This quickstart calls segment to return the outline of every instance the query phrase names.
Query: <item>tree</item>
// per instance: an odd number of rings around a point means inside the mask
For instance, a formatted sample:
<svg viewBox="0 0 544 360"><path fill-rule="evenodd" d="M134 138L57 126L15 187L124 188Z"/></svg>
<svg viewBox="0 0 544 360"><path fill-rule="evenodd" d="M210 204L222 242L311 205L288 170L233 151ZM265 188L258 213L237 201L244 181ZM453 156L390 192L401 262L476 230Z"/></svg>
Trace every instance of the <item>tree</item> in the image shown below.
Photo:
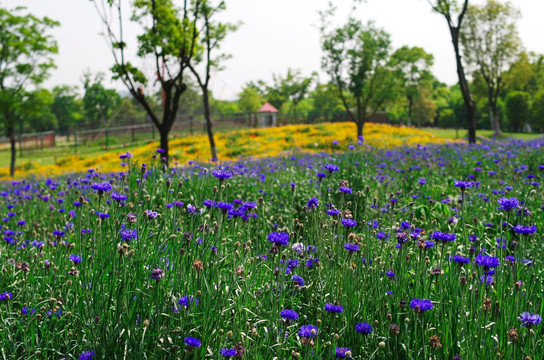
<svg viewBox="0 0 544 360"><path fill-rule="evenodd" d="M108 126L114 115L122 104L122 99L115 89L106 89L102 84L104 76L102 73L98 73L92 81L90 73L84 73L83 85L85 92L83 98L83 106L86 119L91 123L91 127L94 129L104 126Z"/></svg>
<svg viewBox="0 0 544 360"><path fill-rule="evenodd" d="M462 0L462 6L459 6L457 0L427 0L435 12L441 14L446 20L450 33L454 49L457 69L458 79L466 110L466 114L468 133L468 139L470 144L476 143L476 107L475 102L472 97L465 73L461 55L460 43L460 33L463 21L467 12L468 4L468 0ZM453 20L453 14L458 13L456 21Z"/></svg>
<svg viewBox="0 0 544 360"><path fill-rule="evenodd" d="M16 110L16 115L20 120L21 128L23 128L22 123L24 119L31 131L40 132L56 129L58 126L58 121L55 115L52 111L52 107L54 100L53 93L46 89L37 89L37 90L25 93L23 96L21 105Z"/></svg>
<svg viewBox="0 0 544 360"><path fill-rule="evenodd" d="M485 6L472 5L468 7L466 14L467 25L461 30L461 39L465 62L471 65L476 65L487 86L487 95L490 117L491 127L497 137L501 132L498 110L498 99L503 83L502 74L516 58L520 45L520 41L515 22L520 16L520 12L509 3L503 4L495 0L488 0Z"/></svg>
<svg viewBox="0 0 544 360"><path fill-rule="evenodd" d="M425 83L421 83L418 88L416 92L416 96L414 100L413 109L413 113L418 127L421 127L423 125L431 125L436 117L437 113L437 106L431 98L431 90L429 84Z"/></svg>
<svg viewBox="0 0 544 360"><path fill-rule="evenodd" d="M312 73L311 77L301 77L301 71L297 69L291 69L289 68L285 77L274 74L273 79L274 83L273 87L269 88L269 93L276 93L276 97L283 100L283 102L289 102L289 111L296 114L297 110L297 105L305 98L316 74L317 73ZM278 103L275 105L278 109L281 107L282 103Z"/></svg>
<svg viewBox="0 0 544 360"><path fill-rule="evenodd" d="M244 112L248 112L251 113L255 112L263 105L264 101L261 95L255 88L250 86L246 86L238 95L238 99L239 109Z"/></svg>
<svg viewBox="0 0 544 360"><path fill-rule="evenodd" d="M347 24L324 35L322 65L323 70L330 74L332 83L337 87L340 98L350 120L357 124L357 136L362 136L364 124L369 118L372 112L382 108L393 95L388 83L393 73L387 68L390 56L390 37L385 31L376 28L371 21L365 27L360 21L350 18Z"/></svg>
<svg viewBox="0 0 544 360"><path fill-rule="evenodd" d="M58 129L62 132L68 134L70 130L72 130L75 125L83 119L83 108L81 99L77 98L76 89L68 86L61 86L53 88L53 102L51 105L51 110L58 122Z"/></svg>
<svg viewBox="0 0 544 360"><path fill-rule="evenodd" d="M0 9L0 110L7 136L10 140L11 157L10 164L10 175L15 175L16 151L15 142L16 121L14 114L17 102L21 101L21 96L27 83L38 84L45 80L49 71L54 65L51 55L57 53L57 43L46 33L50 29L60 24L46 17L40 18L24 12L25 7L18 7L13 10Z"/></svg>
<svg viewBox="0 0 544 360"><path fill-rule="evenodd" d="M513 132L518 132L522 130L522 127L528 124L530 117L529 94L525 92L521 91L514 91L509 93L506 97L505 101L509 120L511 128Z"/></svg>
<svg viewBox="0 0 544 360"><path fill-rule="evenodd" d="M200 29L199 40L203 49L204 65L204 70L202 74L197 70L194 63L189 62L188 65L202 91L202 97L208 137L210 145L212 158L218 159L213 132L213 126L210 102L209 87L212 70L220 70L220 62L229 58L227 54L220 54L213 58L211 53L220 49L220 45L228 33L236 30L238 26L228 23L215 22L211 19L218 13L226 9L225 1L220 0L218 4L214 6L212 0L201 0L201 17L195 17L195 21L198 25L198 29Z"/></svg>
<svg viewBox="0 0 544 360"><path fill-rule="evenodd" d="M329 121L330 116L343 110L343 106L341 100L339 96L338 90L331 82L326 84L318 84L313 92L310 93L310 99L312 102L313 111L319 114L324 116L324 121Z"/></svg>
<svg viewBox="0 0 544 360"><path fill-rule="evenodd" d="M176 118L180 103L180 98L187 88L186 75L190 63L194 61L201 49L198 44L200 34L197 25L197 21L202 15L202 8L203 0L184 1L181 9L176 8L171 0L136 0L132 2L132 20L140 24L143 30L141 34L137 36L137 56L143 59L152 59L154 70L154 75L147 75L127 58L127 50L128 46L123 36L123 24L122 0L92 0L102 21L105 25L107 38L114 57L113 78L121 80L135 99L142 105L152 122L158 130L160 137L160 146L164 152L162 156L168 159L169 155L168 136ZM161 105L160 109L154 108L144 90L145 86L153 86L157 83L162 93L160 101ZM152 89L148 94L153 94Z"/></svg>
<svg viewBox="0 0 544 360"><path fill-rule="evenodd" d="M415 100L419 95L419 90L424 81L430 82L433 78L430 69L433 63L433 55L425 52L422 48L403 46L395 51L391 57L390 65L394 71L400 87L406 98L408 103L408 114L407 125L411 127L412 119L412 114ZM430 94L430 90L425 93Z"/></svg>

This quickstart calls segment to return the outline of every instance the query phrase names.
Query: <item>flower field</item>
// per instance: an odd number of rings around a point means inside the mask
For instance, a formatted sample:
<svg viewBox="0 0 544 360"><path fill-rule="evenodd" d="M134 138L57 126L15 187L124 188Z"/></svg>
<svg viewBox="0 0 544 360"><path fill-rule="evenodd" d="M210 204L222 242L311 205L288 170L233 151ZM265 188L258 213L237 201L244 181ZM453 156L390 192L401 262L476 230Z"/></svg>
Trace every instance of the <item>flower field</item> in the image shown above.
<svg viewBox="0 0 544 360"><path fill-rule="evenodd" d="M93 170L48 178L5 182L0 187L1 242L0 313L0 359L305 359L543 359L544 265L542 234L544 199L540 184L544 173L543 141L484 141L474 146L458 143L417 145L426 135L399 131L403 136L374 135L369 125L365 139L349 139L350 125L336 125L334 132L326 126L277 129L261 145L251 142L264 137L265 129L221 138L228 150L243 149L229 158L261 152L264 156L218 163L191 161L206 158L199 145L173 141L173 150L180 163L163 164L157 151L147 146L136 154L118 154ZM302 151L280 154L296 145ZM188 155L187 145L198 150Z"/></svg>
<svg viewBox="0 0 544 360"><path fill-rule="evenodd" d="M322 151L330 152L347 149L348 145L355 145L357 141L355 124L350 122L343 123L329 123L314 125L292 125L272 128L240 130L216 135L216 142L220 159L225 160L235 160L241 157L263 157L276 156L291 151L295 148L307 152L314 153ZM85 171L89 168L94 168L102 172L123 171L123 164L118 161L118 151L113 151L104 155L92 156L67 155L57 157L55 165L42 165L37 161L24 162L18 166L16 177L23 178L34 175L41 176L56 176L77 171ZM371 146L379 148L391 148L396 146L435 143L445 143L445 139L434 136L430 133L422 130L406 127L396 127L383 124L368 123L365 128L365 143ZM203 134L170 140L170 150L175 162L184 163L190 160L196 160L206 162L211 158L207 136ZM141 163L146 161L149 153L158 147L158 142L154 142L133 151L134 161ZM9 168L0 169L0 179L9 179Z"/></svg>

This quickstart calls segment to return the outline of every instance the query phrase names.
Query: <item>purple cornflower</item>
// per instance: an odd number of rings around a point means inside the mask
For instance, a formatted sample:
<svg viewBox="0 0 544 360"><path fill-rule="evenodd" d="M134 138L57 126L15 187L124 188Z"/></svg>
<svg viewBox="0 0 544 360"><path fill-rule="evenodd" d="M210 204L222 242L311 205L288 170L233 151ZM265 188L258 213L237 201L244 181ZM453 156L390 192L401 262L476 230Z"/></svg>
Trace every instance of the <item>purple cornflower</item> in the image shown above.
<svg viewBox="0 0 544 360"><path fill-rule="evenodd" d="M340 191L344 193L350 194L354 191L352 189L344 186L340 186L339 189Z"/></svg>
<svg viewBox="0 0 544 360"><path fill-rule="evenodd" d="M317 208L319 204L319 200L317 198L313 197L309 199L307 203L307 207L310 209L315 208Z"/></svg>
<svg viewBox="0 0 544 360"><path fill-rule="evenodd" d="M198 299L197 299L192 296L184 296L179 299L178 302L179 305L185 307L186 309L194 305L198 305L199 302Z"/></svg>
<svg viewBox="0 0 544 360"><path fill-rule="evenodd" d="M13 298L13 294L10 292L2 292L4 293L0 293L0 301L4 301L11 300Z"/></svg>
<svg viewBox="0 0 544 360"><path fill-rule="evenodd" d="M479 254L475 257L475 261L478 266L483 266L485 271L487 272L490 268L494 268L499 266L500 262L498 258L491 256Z"/></svg>
<svg viewBox="0 0 544 360"><path fill-rule="evenodd" d="M366 335L372 333L373 329L371 325L369 323L365 322L361 323L357 323L355 327L355 331L364 335Z"/></svg>
<svg viewBox="0 0 544 360"><path fill-rule="evenodd" d="M76 263L76 265L81 263L82 259L82 257L78 255L72 254L69 257L69 258L75 265Z"/></svg>
<svg viewBox="0 0 544 360"><path fill-rule="evenodd" d="M348 227L353 227L357 226L357 221L352 219L342 219L341 222L343 226Z"/></svg>
<svg viewBox="0 0 544 360"><path fill-rule="evenodd" d="M463 192L467 189L465 188L470 188L473 186L473 182L471 181L456 181L458 180L454 181L454 187L459 187Z"/></svg>
<svg viewBox="0 0 544 360"><path fill-rule="evenodd" d="M426 299L424 299L414 298L410 303L410 305L414 310L417 313L423 313L433 308L433 305L430 300Z"/></svg>
<svg viewBox="0 0 544 360"><path fill-rule="evenodd" d="M160 279L161 278L165 276L164 272L161 268L157 267L151 271L151 275L150 276L151 278L156 280L159 281Z"/></svg>
<svg viewBox="0 0 544 360"><path fill-rule="evenodd" d="M517 225L514 227L514 231L519 234L526 236L531 235L536 233L538 229L536 225L528 226Z"/></svg>
<svg viewBox="0 0 544 360"><path fill-rule="evenodd" d="M289 244L289 234L285 232L273 232L268 235L268 241L273 243L277 245L284 245L284 246Z"/></svg>
<svg viewBox="0 0 544 360"><path fill-rule="evenodd" d="M470 258L466 258L460 255L455 255L452 260L460 265L466 264L470 263Z"/></svg>
<svg viewBox="0 0 544 360"><path fill-rule="evenodd" d="M121 227L121 230L120 228L119 233L121 236L122 241L129 241L136 240L137 238L137 229L129 229L125 227L127 226L123 224Z"/></svg>
<svg viewBox="0 0 544 360"><path fill-rule="evenodd" d="M186 344L190 347L196 348L197 347L201 347L201 342L198 338L192 337L186 337L184 340L185 344Z"/></svg>
<svg viewBox="0 0 544 360"><path fill-rule="evenodd" d="M157 218L158 214L158 212L155 212L150 210L146 210L145 209L144 214L148 219L153 219Z"/></svg>
<svg viewBox="0 0 544 360"><path fill-rule="evenodd" d="M443 233L439 231L437 231L432 234L431 238L438 241L447 242L451 242L456 240L456 236L455 234L451 234Z"/></svg>
<svg viewBox="0 0 544 360"><path fill-rule="evenodd" d="M538 314L531 314L527 312L523 312L519 317L519 320L522 321L522 327L526 327L530 329L534 325L538 325L541 323L542 319Z"/></svg>
<svg viewBox="0 0 544 360"><path fill-rule="evenodd" d="M335 305L331 303L326 303L324 307L325 310L332 313L342 313L343 311L343 306L341 305Z"/></svg>
<svg viewBox="0 0 544 360"><path fill-rule="evenodd" d="M297 320L299 317L298 313L296 311L289 309L285 309L280 312L280 316L284 319L289 320Z"/></svg>
<svg viewBox="0 0 544 360"><path fill-rule="evenodd" d="M298 333L300 337L305 338L314 338L317 336L318 330L316 326L310 325L303 325L305 326L301 326Z"/></svg>
<svg viewBox="0 0 544 360"><path fill-rule="evenodd" d="M395 278L395 273L393 271L389 270L386 272L386 276L392 279L393 281Z"/></svg>
<svg viewBox="0 0 544 360"><path fill-rule="evenodd" d="M518 207L519 205L519 201L518 199L514 197L510 198L504 198L504 197L498 199L499 207L496 209L506 211L508 212Z"/></svg>
<svg viewBox="0 0 544 360"><path fill-rule="evenodd" d="M218 179L220 183L224 181L224 180L232 177L233 175L231 172L222 170L213 170L212 173L212 175Z"/></svg>
<svg viewBox="0 0 544 360"><path fill-rule="evenodd" d="M335 354L336 358L342 358L351 357L352 353L351 349L343 347L336 347L336 349Z"/></svg>
<svg viewBox="0 0 544 360"><path fill-rule="evenodd" d="M104 182L100 183L92 183L91 187L92 189L97 191L99 195L103 195L106 192L110 191L112 188L111 184L108 182Z"/></svg>
<svg viewBox="0 0 544 360"><path fill-rule="evenodd" d="M81 360L93 360L95 358L95 354L94 351L90 350L90 351L83 352L79 357L78 359Z"/></svg>
<svg viewBox="0 0 544 360"><path fill-rule="evenodd" d="M127 195L120 193L116 192L112 192L111 197L112 199L117 201L118 202L127 200Z"/></svg>
<svg viewBox="0 0 544 360"><path fill-rule="evenodd" d="M425 185L427 181L427 179L425 178L420 178L419 177L418 182L420 185Z"/></svg>
<svg viewBox="0 0 544 360"><path fill-rule="evenodd" d="M34 308L30 308L24 307L21 309L21 313L24 315L33 315L36 311L36 309Z"/></svg>
<svg viewBox="0 0 544 360"><path fill-rule="evenodd" d="M300 287L304 286L305 282L303 278L302 277L297 275L293 275L291 279L293 281Z"/></svg>
<svg viewBox="0 0 544 360"><path fill-rule="evenodd" d="M333 164L326 163L323 167L323 169L329 171L329 175L330 174L339 170L339 167L337 165Z"/></svg>
<svg viewBox="0 0 544 360"><path fill-rule="evenodd" d="M220 349L220 354L225 357L232 357L236 355L236 349L232 348L224 348Z"/></svg>
<svg viewBox="0 0 544 360"><path fill-rule="evenodd" d="M327 214L331 216L335 216L341 213L341 211L337 209L329 209L328 211L327 209Z"/></svg>
<svg viewBox="0 0 544 360"><path fill-rule="evenodd" d="M351 253L352 252L359 251L359 246L358 244L350 243L346 243L343 247Z"/></svg>

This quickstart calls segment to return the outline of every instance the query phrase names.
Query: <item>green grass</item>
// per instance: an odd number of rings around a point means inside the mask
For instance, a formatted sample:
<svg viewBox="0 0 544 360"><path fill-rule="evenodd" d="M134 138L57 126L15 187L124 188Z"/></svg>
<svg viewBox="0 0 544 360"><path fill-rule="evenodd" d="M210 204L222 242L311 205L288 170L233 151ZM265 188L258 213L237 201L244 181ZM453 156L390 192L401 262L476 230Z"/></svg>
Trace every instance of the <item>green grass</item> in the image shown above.
<svg viewBox="0 0 544 360"><path fill-rule="evenodd" d="M457 131L454 129L427 128L426 128L424 130L428 131L439 137L450 139L466 138L468 135L466 129L460 129ZM538 138L543 136L544 134L538 133L515 133L503 132L499 138L504 139L511 137L517 139L529 140ZM477 130L477 136L481 136L489 138L493 137L493 130Z"/></svg>

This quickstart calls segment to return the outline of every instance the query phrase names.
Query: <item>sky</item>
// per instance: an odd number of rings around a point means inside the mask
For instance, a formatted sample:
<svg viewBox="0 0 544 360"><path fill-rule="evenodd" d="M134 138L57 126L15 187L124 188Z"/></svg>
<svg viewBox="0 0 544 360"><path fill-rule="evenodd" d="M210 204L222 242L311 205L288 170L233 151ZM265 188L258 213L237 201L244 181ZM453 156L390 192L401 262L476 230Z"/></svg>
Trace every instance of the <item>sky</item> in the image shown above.
<svg viewBox="0 0 544 360"><path fill-rule="evenodd" d="M328 0L227 0L227 9L221 15L222 20L242 23L237 31L228 35L222 46L222 51L233 56L224 63L224 70L212 75L211 86L215 99L234 100L247 82L261 80L271 83L273 74L285 75L288 69L299 69L304 76L309 76L314 70L318 72L320 82L327 82L330 77L320 69L322 53L319 27L320 19L317 11L327 9ZM82 87L82 78L85 71L106 73L106 86L126 91L122 83L112 81L109 69L113 63L111 51L102 35L104 28L92 1L88 0L0 0L0 6L11 9L17 6L26 6L29 12L40 17L46 16L60 22L60 26L51 31L59 46L59 54L54 57L57 67L43 86L51 88L57 85L70 85ZM457 78L453 48L445 18L433 12L427 0L368 0L358 6L353 15L364 22L371 20L391 35L393 50L404 45L417 46L434 55L433 73L441 81L451 85L457 82ZM544 0L512 0L512 4L520 10L522 16L518 23L518 28L524 49L538 53L544 53L544 22L542 18L544 7ZM334 18L329 19L333 25L341 26L346 19L353 3L349 0L336 0L335 4L338 8ZM136 44L132 41L141 30L136 24L129 24L124 31L129 48L134 51ZM475 0L470 3L483 4L480 0ZM138 59L134 56L133 62L138 63ZM128 6L129 0L123 0Z"/></svg>

